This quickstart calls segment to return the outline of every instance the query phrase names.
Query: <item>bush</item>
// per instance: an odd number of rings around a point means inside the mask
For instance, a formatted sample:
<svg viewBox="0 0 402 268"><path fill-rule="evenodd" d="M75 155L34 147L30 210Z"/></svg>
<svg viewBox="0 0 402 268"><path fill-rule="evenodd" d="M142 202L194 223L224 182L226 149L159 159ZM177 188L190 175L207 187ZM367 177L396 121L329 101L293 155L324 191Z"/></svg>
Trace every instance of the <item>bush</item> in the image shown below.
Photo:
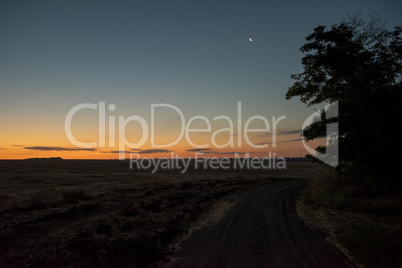
<svg viewBox="0 0 402 268"><path fill-rule="evenodd" d="M0 211L14 211L18 209L18 205L14 197L7 194L4 194L0 193Z"/></svg>
<svg viewBox="0 0 402 268"><path fill-rule="evenodd" d="M40 193L35 193L29 200L29 208L34 209L41 209L46 207L46 204L42 194Z"/></svg>
<svg viewBox="0 0 402 268"><path fill-rule="evenodd" d="M65 190L63 193L63 201L67 203L76 203L81 200L85 200L89 199L89 197L86 193L85 189L81 188L74 188L76 189Z"/></svg>

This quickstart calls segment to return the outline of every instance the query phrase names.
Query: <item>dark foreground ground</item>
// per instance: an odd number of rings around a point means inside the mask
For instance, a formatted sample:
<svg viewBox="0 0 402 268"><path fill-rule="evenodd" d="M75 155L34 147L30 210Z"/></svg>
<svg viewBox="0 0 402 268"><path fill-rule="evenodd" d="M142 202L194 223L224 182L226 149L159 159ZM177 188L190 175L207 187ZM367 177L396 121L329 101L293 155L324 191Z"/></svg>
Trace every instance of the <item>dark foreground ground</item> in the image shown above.
<svg viewBox="0 0 402 268"><path fill-rule="evenodd" d="M282 181L257 187L243 193L237 200L235 205L222 220L215 224L208 226L196 231L186 240L181 245L181 249L177 251L172 267L354 267L345 256L327 243L320 236L305 225L298 216L296 210L296 197L299 189L306 182L299 180Z"/></svg>
<svg viewBox="0 0 402 268"><path fill-rule="evenodd" d="M36 160L26 161L0 161L0 267L106 267L138 267L184 265L194 263L219 266L223 265L250 264L281 267L286 266L314 265L318 261L315 248L324 248L323 244L311 245L303 242L310 239L299 235L309 231L295 215L293 204L288 202L290 194L299 183L295 178L309 178L321 168L309 163L289 163L286 170L191 170L183 175L176 171L152 174L128 169L128 162L119 161ZM324 259L328 265L333 262L332 249L325 250ZM206 236L201 232L213 232ZM203 238L197 241L197 234ZM343 265L343 261L334 264Z"/></svg>

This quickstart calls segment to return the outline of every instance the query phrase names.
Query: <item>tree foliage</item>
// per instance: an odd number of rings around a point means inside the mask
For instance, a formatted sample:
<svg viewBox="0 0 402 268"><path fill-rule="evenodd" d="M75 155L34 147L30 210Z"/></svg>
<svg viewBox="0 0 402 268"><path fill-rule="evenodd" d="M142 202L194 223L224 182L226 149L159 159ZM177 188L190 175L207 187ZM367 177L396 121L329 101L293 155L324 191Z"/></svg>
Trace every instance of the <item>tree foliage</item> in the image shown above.
<svg viewBox="0 0 402 268"><path fill-rule="evenodd" d="M395 184L402 184L394 174L399 161L398 157L400 145L398 132L401 124L401 111L400 107L402 84L402 50L401 27L396 27L392 30L387 30L382 20L377 17L365 22L360 16L355 16L330 27L320 26L316 27L312 33L306 37L306 42L300 49L303 54L302 63L304 71L291 76L295 81L286 94L287 99L297 96L309 106L322 103L330 103L338 101L339 107L339 116L335 119L339 124L339 151L340 165L336 168L340 174L345 173L352 179L370 183L375 182L384 186L395 186ZM321 120L313 124L302 134L308 140L326 136L325 126L334 118L326 119L323 112ZM320 147L317 151L323 152L326 148Z"/></svg>

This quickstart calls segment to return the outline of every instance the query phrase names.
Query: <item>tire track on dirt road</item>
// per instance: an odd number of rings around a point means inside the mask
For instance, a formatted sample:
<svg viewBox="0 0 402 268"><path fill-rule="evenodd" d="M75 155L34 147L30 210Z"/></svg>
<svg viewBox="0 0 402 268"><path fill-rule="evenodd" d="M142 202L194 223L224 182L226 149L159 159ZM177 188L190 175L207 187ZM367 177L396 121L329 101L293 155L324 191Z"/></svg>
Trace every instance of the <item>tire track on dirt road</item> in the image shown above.
<svg viewBox="0 0 402 268"><path fill-rule="evenodd" d="M315 231L306 226L298 216L296 210L296 202L299 191L306 182L302 180L286 180L257 187L240 195L232 209L218 222L212 225L206 226L190 235L186 240L181 243L181 248L176 252L175 261L168 266L173 267L354 267L343 254L330 245Z"/></svg>

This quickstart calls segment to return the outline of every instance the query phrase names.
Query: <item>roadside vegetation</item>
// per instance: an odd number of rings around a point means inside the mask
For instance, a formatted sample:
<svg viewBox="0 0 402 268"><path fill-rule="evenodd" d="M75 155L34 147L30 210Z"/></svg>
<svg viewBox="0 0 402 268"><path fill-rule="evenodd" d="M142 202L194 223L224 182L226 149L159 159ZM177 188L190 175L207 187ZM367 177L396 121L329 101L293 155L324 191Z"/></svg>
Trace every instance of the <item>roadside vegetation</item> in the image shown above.
<svg viewBox="0 0 402 268"><path fill-rule="evenodd" d="M351 182L345 177L339 177L329 170L319 174L311 180L301 197L301 201L298 208L301 215L308 224L322 232L324 236L348 256L355 263L368 267L402 267L402 224L402 202L401 197L392 193L384 194L378 194L376 189L361 186Z"/></svg>

